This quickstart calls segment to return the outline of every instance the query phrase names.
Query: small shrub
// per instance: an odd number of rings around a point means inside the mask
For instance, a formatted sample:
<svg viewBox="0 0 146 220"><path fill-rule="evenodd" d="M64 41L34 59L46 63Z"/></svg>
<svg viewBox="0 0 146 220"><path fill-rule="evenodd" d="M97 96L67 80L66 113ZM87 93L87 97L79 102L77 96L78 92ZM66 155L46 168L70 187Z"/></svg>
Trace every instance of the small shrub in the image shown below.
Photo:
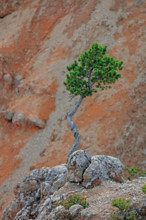
<svg viewBox="0 0 146 220"><path fill-rule="evenodd" d="M143 172L141 171L139 166L138 166L135 168L131 167L133 168L126 168L127 172L128 172L129 176L127 177L130 182L131 180L139 177L145 177L146 176L146 172Z"/></svg>
<svg viewBox="0 0 146 220"><path fill-rule="evenodd" d="M128 210L130 206L130 202L127 198L127 200L124 198L120 198L117 200L112 200L112 206L114 206L118 208L119 208L120 211L128 211Z"/></svg>
<svg viewBox="0 0 146 220"><path fill-rule="evenodd" d="M120 198L116 200L112 200L112 206L116 207L120 210L119 211L112 213L111 214L111 219L116 220L136 220L136 218L135 213L134 213L130 211L129 212L130 205L130 201L128 199L122 198Z"/></svg>
<svg viewBox="0 0 146 220"><path fill-rule="evenodd" d="M142 190L145 194L146 193L146 184L142 186Z"/></svg>
<svg viewBox="0 0 146 220"><path fill-rule="evenodd" d="M89 205L89 204L86 200L86 198L78 196L79 195L72 195L70 196L66 199L65 200L60 202L56 202L53 204L53 208L55 208L60 205L63 205L65 209L69 209L72 205L78 204L83 206L83 208L87 208Z"/></svg>

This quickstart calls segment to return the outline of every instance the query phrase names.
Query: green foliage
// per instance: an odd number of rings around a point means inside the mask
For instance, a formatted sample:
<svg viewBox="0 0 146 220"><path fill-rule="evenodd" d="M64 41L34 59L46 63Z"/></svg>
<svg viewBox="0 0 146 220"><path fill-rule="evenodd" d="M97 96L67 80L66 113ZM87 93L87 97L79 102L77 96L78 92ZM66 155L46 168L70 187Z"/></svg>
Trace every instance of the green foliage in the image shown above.
<svg viewBox="0 0 146 220"><path fill-rule="evenodd" d="M145 194L146 193L146 184L142 186L142 190Z"/></svg>
<svg viewBox="0 0 146 220"><path fill-rule="evenodd" d="M122 76L117 71L124 69L122 65L124 61L120 61L116 60L112 57L106 56L107 46L103 47L96 42L94 42L88 51L86 51L76 60L69 66L67 66L68 73L66 75L66 80L63 85L65 85L67 90L76 96L80 95L84 98L87 96L91 96L93 92L97 92L99 89L103 90L107 88L111 88L110 84L114 83L117 80Z"/></svg>
<svg viewBox="0 0 146 220"><path fill-rule="evenodd" d="M129 208L130 210L130 201L128 199L122 198L120 198L116 200L112 200L112 206L116 207L120 210L111 214L111 219L118 220L136 220L136 215L134 214L136 213L130 212Z"/></svg>
<svg viewBox="0 0 146 220"><path fill-rule="evenodd" d="M127 198L127 200L124 198L120 198L117 200L112 200L112 206L114 206L118 208L119 208L120 211L128 211L128 210L130 206L130 202Z"/></svg>
<svg viewBox="0 0 146 220"><path fill-rule="evenodd" d="M83 208L87 208L89 205L89 204L86 200L86 198L78 196L78 195L72 195L67 198L67 199L60 202L56 202L53 204L53 208L54 208L61 205L64 206L65 209L69 209L72 205L78 204L83 206Z"/></svg>
<svg viewBox="0 0 146 220"><path fill-rule="evenodd" d="M130 182L131 180L139 177L146 177L146 172L142 172L139 166L138 166L135 168L131 167L133 168L126 168L127 171L129 176L127 177Z"/></svg>

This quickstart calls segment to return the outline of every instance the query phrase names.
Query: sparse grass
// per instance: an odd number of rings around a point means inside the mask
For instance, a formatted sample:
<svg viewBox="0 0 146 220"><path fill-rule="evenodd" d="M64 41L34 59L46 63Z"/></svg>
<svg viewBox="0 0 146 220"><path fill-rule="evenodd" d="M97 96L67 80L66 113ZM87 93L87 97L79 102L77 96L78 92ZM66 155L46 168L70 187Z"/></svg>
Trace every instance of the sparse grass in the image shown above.
<svg viewBox="0 0 146 220"><path fill-rule="evenodd" d="M61 205L64 206L65 209L69 209L72 205L78 204L83 206L83 208L87 208L89 205L89 204L86 200L86 198L78 196L79 195L72 195L70 196L66 199L65 200L60 202L56 202L53 204L53 208L57 208L56 207Z"/></svg>
<svg viewBox="0 0 146 220"><path fill-rule="evenodd" d="M142 190L145 194L146 193L146 184L142 186Z"/></svg>
<svg viewBox="0 0 146 220"><path fill-rule="evenodd" d="M146 172L144 171L145 172L141 171L141 170L139 166L138 166L135 168L131 167L133 168L126 168L127 171L129 175L127 178L130 182L131 180L139 177L146 177Z"/></svg>
<svg viewBox="0 0 146 220"><path fill-rule="evenodd" d="M116 207L120 210L113 213L111 213L111 219L116 220L136 220L136 218L135 213L134 213L129 210L130 206L130 200L123 198L118 198L120 199L112 200L112 206Z"/></svg>

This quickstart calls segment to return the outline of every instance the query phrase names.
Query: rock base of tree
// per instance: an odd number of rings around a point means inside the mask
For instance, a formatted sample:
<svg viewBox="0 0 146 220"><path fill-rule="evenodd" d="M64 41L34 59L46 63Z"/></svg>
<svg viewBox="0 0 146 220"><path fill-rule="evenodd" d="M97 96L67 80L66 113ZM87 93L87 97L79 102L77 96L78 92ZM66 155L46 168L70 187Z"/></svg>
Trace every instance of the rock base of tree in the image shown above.
<svg viewBox="0 0 146 220"><path fill-rule="evenodd" d="M101 207L106 206L106 204L102 199L96 204L94 200L96 197L97 201L100 197L98 195L93 199L94 203L93 205L91 200L90 202L90 197L93 197L92 190L97 187L96 191L101 192L104 184L108 181L107 188L105 186L103 190L107 192L104 196L108 195L109 186L115 190L120 190L124 186L128 187L128 183L124 183L123 174L124 169L124 165L116 158L108 156L97 156L91 157L91 155L84 150L80 150L73 153L70 157L67 164L60 165L52 168L45 167L41 169L34 170L30 176L24 178L24 180L20 183L18 183L14 190L15 200L5 210L3 214L3 220L19 220L17 219L26 220L30 219L43 220L53 220L76 219L74 220L83 219L87 220L90 219L108 219L108 217L104 218L99 216L98 209L100 210L99 203ZM80 205L76 204L72 206L67 210L61 205L55 208L51 208L54 202L64 200L70 193L74 194L83 195L87 195L86 197L89 202L89 207L85 209ZM143 199L143 195L141 193L141 197L137 199L133 205L138 204L135 209L141 218L145 217L146 209L145 203ZM113 200L116 194L116 193L111 195ZM94 207L95 203L98 208ZM140 180L144 182L144 178ZM95 192L94 196L97 194Z"/></svg>

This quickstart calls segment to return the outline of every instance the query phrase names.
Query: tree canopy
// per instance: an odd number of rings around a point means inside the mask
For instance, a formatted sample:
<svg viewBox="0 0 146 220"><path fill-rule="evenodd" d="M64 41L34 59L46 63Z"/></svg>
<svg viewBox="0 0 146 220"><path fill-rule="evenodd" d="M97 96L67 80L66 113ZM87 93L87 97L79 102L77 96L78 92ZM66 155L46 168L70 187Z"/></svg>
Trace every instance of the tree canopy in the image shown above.
<svg viewBox="0 0 146 220"><path fill-rule="evenodd" d="M121 61L117 60L112 57L106 55L107 47L108 46L103 47L96 42L94 43L93 43L90 49L81 54L79 58L73 62L70 66L67 66L68 73L66 75L66 80L64 84L69 92L76 96L79 95L83 97L84 98L87 96L91 96L94 92L98 92L100 88L102 90L103 90L107 88L111 88L111 84L113 83L121 77L121 74L118 73L118 71L123 69L123 61Z"/></svg>

